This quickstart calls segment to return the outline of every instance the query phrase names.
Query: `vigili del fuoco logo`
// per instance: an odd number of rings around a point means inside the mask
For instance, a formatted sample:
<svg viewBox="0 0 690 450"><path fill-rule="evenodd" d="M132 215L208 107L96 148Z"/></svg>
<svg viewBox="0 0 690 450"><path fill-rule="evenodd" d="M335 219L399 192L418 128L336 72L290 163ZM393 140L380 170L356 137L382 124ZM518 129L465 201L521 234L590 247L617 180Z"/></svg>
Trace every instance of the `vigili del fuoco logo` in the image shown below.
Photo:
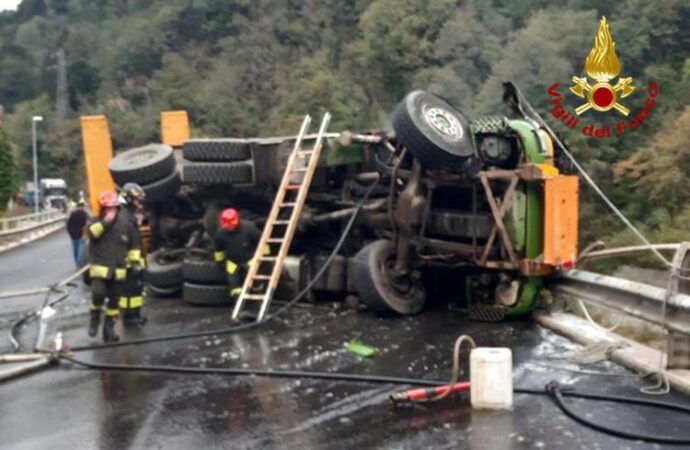
<svg viewBox="0 0 690 450"><path fill-rule="evenodd" d="M648 118L655 105L655 100L658 93L658 86L654 81L649 84L644 105L634 116L630 117L630 109L621 100L627 98L637 91L631 76L620 77L621 66L606 18L602 17L595 37L593 46L585 60L584 69L586 76L581 77L573 76L569 91L585 101L571 112L562 104L563 96L558 92L559 82L549 86L548 93L551 97L551 114L573 130L578 129L587 137L610 138L613 134L620 136L627 130L634 131ZM612 111L619 117L619 121L612 125L599 126L594 124L580 123L580 116L585 117L585 112L606 113ZM617 83L612 83L617 77ZM621 115L626 119L620 119Z"/></svg>

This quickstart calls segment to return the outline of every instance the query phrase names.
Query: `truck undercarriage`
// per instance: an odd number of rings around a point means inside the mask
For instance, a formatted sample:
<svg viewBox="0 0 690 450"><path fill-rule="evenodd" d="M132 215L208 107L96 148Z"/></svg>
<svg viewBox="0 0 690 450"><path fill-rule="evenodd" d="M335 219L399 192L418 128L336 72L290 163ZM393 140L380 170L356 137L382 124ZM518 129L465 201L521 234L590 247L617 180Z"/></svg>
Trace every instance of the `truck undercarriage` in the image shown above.
<svg viewBox="0 0 690 450"><path fill-rule="evenodd" d="M345 222L358 207L359 216L341 251L312 290L312 298L355 295L372 311L381 315L418 313L436 290L450 294L469 309L470 317L482 320L498 320L530 311L539 292L542 277L572 263L577 253L577 177L561 175L570 168L560 163L548 130L542 129L522 110L520 93L507 83L505 99L512 110L508 116L484 117L471 121L440 98L418 90L407 95L392 113L392 132L329 133L297 229L283 279L286 294L308 283L340 236ZM154 292L163 293L179 286L179 274L193 253L197 260L210 250L220 211L229 206L240 210L244 219L263 227L296 137L244 139L185 139L178 151L157 143L120 153L108 164L116 185L135 180L143 185L149 202L147 220L151 233L151 271L163 273L148 280ZM359 199L371 187L370 195L362 205ZM207 263L209 278L214 269ZM316 136L305 136L307 142Z"/></svg>

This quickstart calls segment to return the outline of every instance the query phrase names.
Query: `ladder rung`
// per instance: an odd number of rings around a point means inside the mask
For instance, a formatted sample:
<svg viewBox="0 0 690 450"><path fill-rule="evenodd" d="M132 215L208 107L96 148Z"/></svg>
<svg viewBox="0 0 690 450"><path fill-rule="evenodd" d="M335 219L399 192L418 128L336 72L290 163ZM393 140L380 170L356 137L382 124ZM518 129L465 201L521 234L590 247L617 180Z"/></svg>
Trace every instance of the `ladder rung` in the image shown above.
<svg viewBox="0 0 690 450"><path fill-rule="evenodd" d="M292 171L295 172L305 172L309 169L306 167L302 167L298 168Z"/></svg>
<svg viewBox="0 0 690 450"><path fill-rule="evenodd" d="M279 207L284 208L288 207L292 207L296 206L296 203L294 202L287 202L279 205Z"/></svg>
<svg viewBox="0 0 690 450"><path fill-rule="evenodd" d="M287 225L291 222L287 220L276 220L272 222L275 225Z"/></svg>
<svg viewBox="0 0 690 450"><path fill-rule="evenodd" d="M259 261L276 261L277 259L277 257L269 257L263 256L258 258Z"/></svg>
<svg viewBox="0 0 690 450"><path fill-rule="evenodd" d="M254 280L270 280L271 278L271 276L269 275L262 275L258 274L253 277Z"/></svg>
<svg viewBox="0 0 690 450"><path fill-rule="evenodd" d="M300 189L302 185L300 184L290 184L286 186L285 189L289 191L299 190Z"/></svg>
<svg viewBox="0 0 690 450"><path fill-rule="evenodd" d="M299 154L303 154L307 155L315 153L314 152L314 150L308 150L306 151L302 150L297 152Z"/></svg>
<svg viewBox="0 0 690 450"><path fill-rule="evenodd" d="M245 294L243 298L246 299L258 300L262 300L264 299L264 295L252 294Z"/></svg>
<svg viewBox="0 0 690 450"><path fill-rule="evenodd" d="M284 239L282 238L268 238L267 241L269 243L280 243L284 242Z"/></svg>

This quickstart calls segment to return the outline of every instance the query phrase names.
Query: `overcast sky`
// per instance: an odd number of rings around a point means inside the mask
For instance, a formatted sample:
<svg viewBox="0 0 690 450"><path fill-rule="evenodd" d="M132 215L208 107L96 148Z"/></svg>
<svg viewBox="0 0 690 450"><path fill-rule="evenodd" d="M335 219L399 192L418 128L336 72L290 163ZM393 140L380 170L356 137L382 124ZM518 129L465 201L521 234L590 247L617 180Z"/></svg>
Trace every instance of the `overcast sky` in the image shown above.
<svg viewBox="0 0 690 450"><path fill-rule="evenodd" d="M20 0L0 0L0 11L7 10L15 10L20 2L22 1Z"/></svg>

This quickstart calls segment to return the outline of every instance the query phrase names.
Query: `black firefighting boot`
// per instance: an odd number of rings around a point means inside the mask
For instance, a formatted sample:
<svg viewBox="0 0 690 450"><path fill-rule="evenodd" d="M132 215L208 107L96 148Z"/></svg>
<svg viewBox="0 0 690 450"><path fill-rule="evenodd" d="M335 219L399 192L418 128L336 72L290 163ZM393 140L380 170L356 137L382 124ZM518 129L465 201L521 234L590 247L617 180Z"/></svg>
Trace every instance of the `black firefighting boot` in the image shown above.
<svg viewBox="0 0 690 450"><path fill-rule="evenodd" d="M116 323L115 317L107 316L105 319L103 330L103 338L104 342L118 342L120 338L116 333L114 328Z"/></svg>
<svg viewBox="0 0 690 450"><path fill-rule="evenodd" d="M90 322L89 326L88 333L90 337L95 337L98 333L100 325L101 317L101 309L93 309L89 312L91 313Z"/></svg>
<svg viewBox="0 0 690 450"><path fill-rule="evenodd" d="M147 317L141 314L141 308L128 308L123 311L123 325L128 326L145 326L148 320Z"/></svg>

